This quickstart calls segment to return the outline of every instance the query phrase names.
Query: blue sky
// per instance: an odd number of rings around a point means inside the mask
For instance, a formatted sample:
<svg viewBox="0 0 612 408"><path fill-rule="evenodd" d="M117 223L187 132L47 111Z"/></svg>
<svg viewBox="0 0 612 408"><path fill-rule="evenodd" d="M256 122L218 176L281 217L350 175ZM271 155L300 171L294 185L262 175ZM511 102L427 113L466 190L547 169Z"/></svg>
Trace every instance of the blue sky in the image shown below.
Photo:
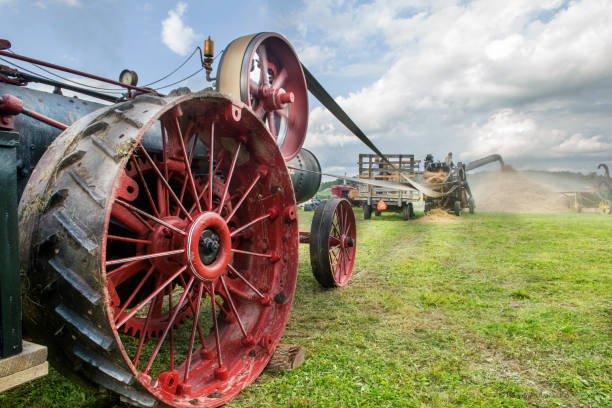
<svg viewBox="0 0 612 408"><path fill-rule="evenodd" d="M113 78L125 67L138 71L141 84L156 80L176 67L206 36L211 35L219 52L235 37L261 31L277 31L289 39L303 62L384 152L415 153L418 158L430 152L441 159L449 150L465 162L490 153L499 153L517 168L594 171L598 162L612 162L612 147L612 8L608 0L552 0L532 1L378 0L364 1L342 0L217 2L208 1L31 0L0 0L0 37L11 40L15 52ZM310 114L309 132L305 146L313 149L327 171L354 173L357 154L368 150L314 102ZM195 58L165 84L179 79L200 68ZM194 91L208 86L202 74L187 83Z"/></svg>

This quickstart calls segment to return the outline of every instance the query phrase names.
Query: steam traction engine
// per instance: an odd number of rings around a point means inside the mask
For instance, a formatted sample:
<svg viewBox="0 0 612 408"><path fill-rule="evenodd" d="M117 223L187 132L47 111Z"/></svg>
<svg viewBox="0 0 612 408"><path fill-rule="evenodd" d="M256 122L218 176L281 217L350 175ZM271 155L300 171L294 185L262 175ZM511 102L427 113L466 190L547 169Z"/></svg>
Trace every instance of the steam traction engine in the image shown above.
<svg viewBox="0 0 612 408"><path fill-rule="evenodd" d="M130 70L120 83L4 51L0 54L125 87L127 93L122 99L45 80L2 66L0 90L2 114L12 119L19 134L18 161L20 266L23 278L23 324L29 336L49 347L50 360L61 372L118 393L125 402L138 406L213 407L227 403L258 376L270 359L286 325L296 286L299 242L309 243L314 276L325 287L343 286L349 279L355 258L356 232L353 213L347 200L330 199L315 212L311 233L298 233L296 203L310 199L320 184L319 164L311 153L301 148L306 134L308 108L306 83L302 67L291 46L279 34L265 33L238 38L226 48L217 71L217 89L194 93L182 89L164 96L150 89L139 88ZM72 88L113 103L107 105L36 91L18 86L34 80ZM209 75L212 68L212 42L206 42L203 63ZM316 172L290 175L287 161L294 167ZM8 41L1 41L2 49L10 48Z"/></svg>

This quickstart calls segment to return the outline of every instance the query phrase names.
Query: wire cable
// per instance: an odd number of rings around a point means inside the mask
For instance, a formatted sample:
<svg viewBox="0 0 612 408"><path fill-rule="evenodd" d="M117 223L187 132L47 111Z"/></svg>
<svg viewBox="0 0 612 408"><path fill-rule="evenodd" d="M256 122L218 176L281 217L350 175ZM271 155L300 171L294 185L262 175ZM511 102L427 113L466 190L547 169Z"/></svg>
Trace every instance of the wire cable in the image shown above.
<svg viewBox="0 0 612 408"><path fill-rule="evenodd" d="M161 78L157 80L144 85L141 87L149 87L154 84L158 83L166 79L175 73L187 63L195 54L200 48L198 45L193 51L190 56L181 63L178 67L168 74Z"/></svg>
<svg viewBox="0 0 612 408"><path fill-rule="evenodd" d="M180 83L185 81L191 78L201 72L204 68L205 67L202 67L190 75L180 80L170 84L157 88L153 89L156 91L173 86Z"/></svg>

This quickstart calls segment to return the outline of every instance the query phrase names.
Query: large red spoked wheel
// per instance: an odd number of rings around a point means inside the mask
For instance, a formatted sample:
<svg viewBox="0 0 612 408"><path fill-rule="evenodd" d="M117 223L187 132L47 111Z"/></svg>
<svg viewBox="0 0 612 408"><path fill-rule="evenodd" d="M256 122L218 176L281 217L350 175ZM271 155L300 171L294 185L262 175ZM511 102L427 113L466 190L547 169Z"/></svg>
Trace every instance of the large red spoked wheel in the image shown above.
<svg viewBox="0 0 612 408"><path fill-rule="evenodd" d="M217 89L222 93L238 98L250 107L265 124L271 135L275 138L286 161L293 159L298 153L304 142L308 121L308 105L306 84L301 64L292 47L284 37L275 33L261 33L238 38L228 45L219 64L217 76Z"/></svg>
<svg viewBox="0 0 612 408"><path fill-rule="evenodd" d="M310 243L311 265L314 276L321 285L328 288L344 286L350 278L354 264L356 251L356 228L354 214L349 202L345 199L333 198L328 200L317 208L313 217L311 228Z"/></svg>
<svg viewBox="0 0 612 408"><path fill-rule="evenodd" d="M27 330L50 347L50 356L64 373L80 376L120 394L126 402L140 406L215 407L227 402L258 376L268 362L287 322L297 278L298 237L295 200L285 162L272 138L250 110L215 92L165 98L147 95L93 113L75 123L52 144L34 172L21 203L22 263L28 278L28 298L37 300L24 308Z"/></svg>

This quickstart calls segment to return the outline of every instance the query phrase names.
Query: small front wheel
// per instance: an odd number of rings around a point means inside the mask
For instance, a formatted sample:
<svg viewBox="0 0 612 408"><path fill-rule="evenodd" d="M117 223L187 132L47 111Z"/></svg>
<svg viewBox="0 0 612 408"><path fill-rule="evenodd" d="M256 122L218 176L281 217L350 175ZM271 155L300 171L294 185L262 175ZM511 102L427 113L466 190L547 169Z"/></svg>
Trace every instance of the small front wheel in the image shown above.
<svg viewBox="0 0 612 408"><path fill-rule="evenodd" d="M311 226L310 244L311 266L315 277L322 286L328 288L344 286L348 281L351 275L354 263L356 251L356 228L354 214L349 202L345 199L334 198L327 201L316 209Z"/></svg>
<svg viewBox="0 0 612 408"><path fill-rule="evenodd" d="M371 211L372 213L371 207L369 204L365 203L364 205L363 203L363 209L364 219L367 220L371 218Z"/></svg>
<svg viewBox="0 0 612 408"><path fill-rule="evenodd" d="M455 215L460 216L461 214L462 209L461 205L461 201L455 201L454 204L454 211Z"/></svg>

